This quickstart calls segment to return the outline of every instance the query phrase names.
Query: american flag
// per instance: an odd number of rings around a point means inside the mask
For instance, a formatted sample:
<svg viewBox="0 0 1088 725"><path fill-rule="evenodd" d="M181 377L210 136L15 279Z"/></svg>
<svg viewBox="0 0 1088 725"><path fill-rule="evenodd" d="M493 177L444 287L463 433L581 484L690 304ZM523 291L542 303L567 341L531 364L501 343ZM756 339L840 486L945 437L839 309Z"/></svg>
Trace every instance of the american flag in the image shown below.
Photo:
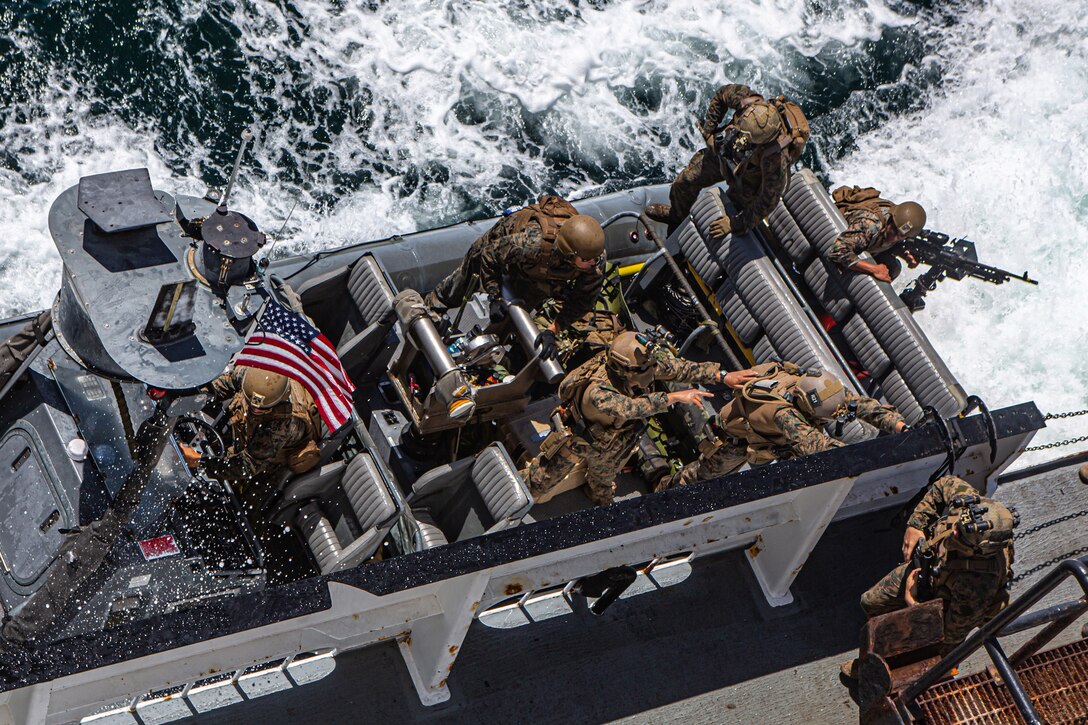
<svg viewBox="0 0 1088 725"><path fill-rule="evenodd" d="M255 329L247 338L243 348L235 358L235 366L248 366L282 374L300 383L312 397L324 422L330 431L336 431L351 419L353 385L343 369L334 347L320 332L300 316L286 309L274 301L268 301Z"/></svg>

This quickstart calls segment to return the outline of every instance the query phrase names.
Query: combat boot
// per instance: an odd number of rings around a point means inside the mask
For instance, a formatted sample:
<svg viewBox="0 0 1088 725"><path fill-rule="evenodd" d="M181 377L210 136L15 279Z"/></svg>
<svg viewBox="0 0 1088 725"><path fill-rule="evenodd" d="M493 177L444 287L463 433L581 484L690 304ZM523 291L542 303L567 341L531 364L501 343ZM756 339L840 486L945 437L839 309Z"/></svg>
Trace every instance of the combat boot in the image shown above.
<svg viewBox="0 0 1088 725"><path fill-rule="evenodd" d="M667 204L655 203L647 205L644 209L644 212L651 220L662 223L669 223L671 212L671 206Z"/></svg>

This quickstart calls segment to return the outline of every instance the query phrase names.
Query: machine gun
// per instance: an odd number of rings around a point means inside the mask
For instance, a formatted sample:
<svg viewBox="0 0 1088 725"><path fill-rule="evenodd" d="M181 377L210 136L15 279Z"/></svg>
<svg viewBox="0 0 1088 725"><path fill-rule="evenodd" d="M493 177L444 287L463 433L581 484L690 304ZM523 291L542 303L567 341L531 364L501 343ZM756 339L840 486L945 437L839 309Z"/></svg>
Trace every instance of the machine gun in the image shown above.
<svg viewBox="0 0 1088 725"><path fill-rule="evenodd" d="M900 250L913 256L918 262L929 265L930 269L917 278L899 295L912 312L924 309L926 293L934 290L939 282L946 278L959 281L967 277L973 277L996 285L1014 279L1038 286L1038 281L1031 279L1026 271L1019 275L978 262L977 254L974 243L965 239L951 239L948 235L923 229L918 235L900 243Z"/></svg>

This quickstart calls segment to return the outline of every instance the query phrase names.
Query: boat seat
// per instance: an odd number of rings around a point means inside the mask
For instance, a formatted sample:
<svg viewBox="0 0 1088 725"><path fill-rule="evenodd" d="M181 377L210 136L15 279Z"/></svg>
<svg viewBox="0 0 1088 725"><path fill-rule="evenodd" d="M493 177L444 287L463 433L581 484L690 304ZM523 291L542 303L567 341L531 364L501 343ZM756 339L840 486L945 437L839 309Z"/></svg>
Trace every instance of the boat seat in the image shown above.
<svg viewBox="0 0 1088 725"><path fill-rule="evenodd" d="M426 547L449 541L457 541L518 525L530 508L532 501L527 488L502 444L494 442L474 457L462 459L428 471L418 478L406 500L417 523L422 545Z"/></svg>
<svg viewBox="0 0 1088 725"><path fill-rule="evenodd" d="M345 464L339 461L293 480L284 492L285 506L305 500L295 516L295 521L315 558L323 574L355 566L373 556L400 515L401 509L369 453L363 451ZM335 526L333 521L339 518L330 511L336 508L328 504L336 487L342 489L355 525L340 520Z"/></svg>
<svg viewBox="0 0 1088 725"><path fill-rule="evenodd" d="M957 414L967 402L964 391L938 355L910 312L889 285L866 275L843 270L825 258L838 235L847 228L847 224L824 187L810 170L804 168L794 176L782 202L768 220L777 238L785 245L785 239L802 233L818 255L803 272L810 289L837 322L858 359L877 379L887 399L904 413L911 423L920 419L922 406L933 406L945 417ZM838 302L836 298L845 298L846 303Z"/></svg>
<svg viewBox="0 0 1088 725"><path fill-rule="evenodd" d="M698 238L709 259L698 263L709 269L711 265L725 273L715 292L726 318L744 344L750 347L755 364L776 360L788 360L804 367L828 370L847 382L849 375L798 302L764 247L753 235L728 235L724 240L714 241L709 234L709 225L722 216L731 204L720 187L712 187L703 191L694 204L689 218L674 232L676 243L698 252L700 247L693 241ZM855 442L872 436L875 431L858 422L852 422L839 437L846 442Z"/></svg>

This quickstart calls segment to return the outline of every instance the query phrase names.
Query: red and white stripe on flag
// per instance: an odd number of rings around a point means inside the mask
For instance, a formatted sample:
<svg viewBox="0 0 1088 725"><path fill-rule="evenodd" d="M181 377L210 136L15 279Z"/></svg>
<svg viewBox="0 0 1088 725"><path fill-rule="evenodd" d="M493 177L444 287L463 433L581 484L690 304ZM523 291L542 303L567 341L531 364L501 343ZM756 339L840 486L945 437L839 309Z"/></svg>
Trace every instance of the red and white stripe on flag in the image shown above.
<svg viewBox="0 0 1088 725"><path fill-rule="evenodd" d="M271 301L267 305L255 329L247 338L243 348L235 358L235 365L253 367L284 375L300 383L312 397L325 424L330 431L336 431L351 419L353 385L347 376L332 344L315 328L300 316Z"/></svg>

